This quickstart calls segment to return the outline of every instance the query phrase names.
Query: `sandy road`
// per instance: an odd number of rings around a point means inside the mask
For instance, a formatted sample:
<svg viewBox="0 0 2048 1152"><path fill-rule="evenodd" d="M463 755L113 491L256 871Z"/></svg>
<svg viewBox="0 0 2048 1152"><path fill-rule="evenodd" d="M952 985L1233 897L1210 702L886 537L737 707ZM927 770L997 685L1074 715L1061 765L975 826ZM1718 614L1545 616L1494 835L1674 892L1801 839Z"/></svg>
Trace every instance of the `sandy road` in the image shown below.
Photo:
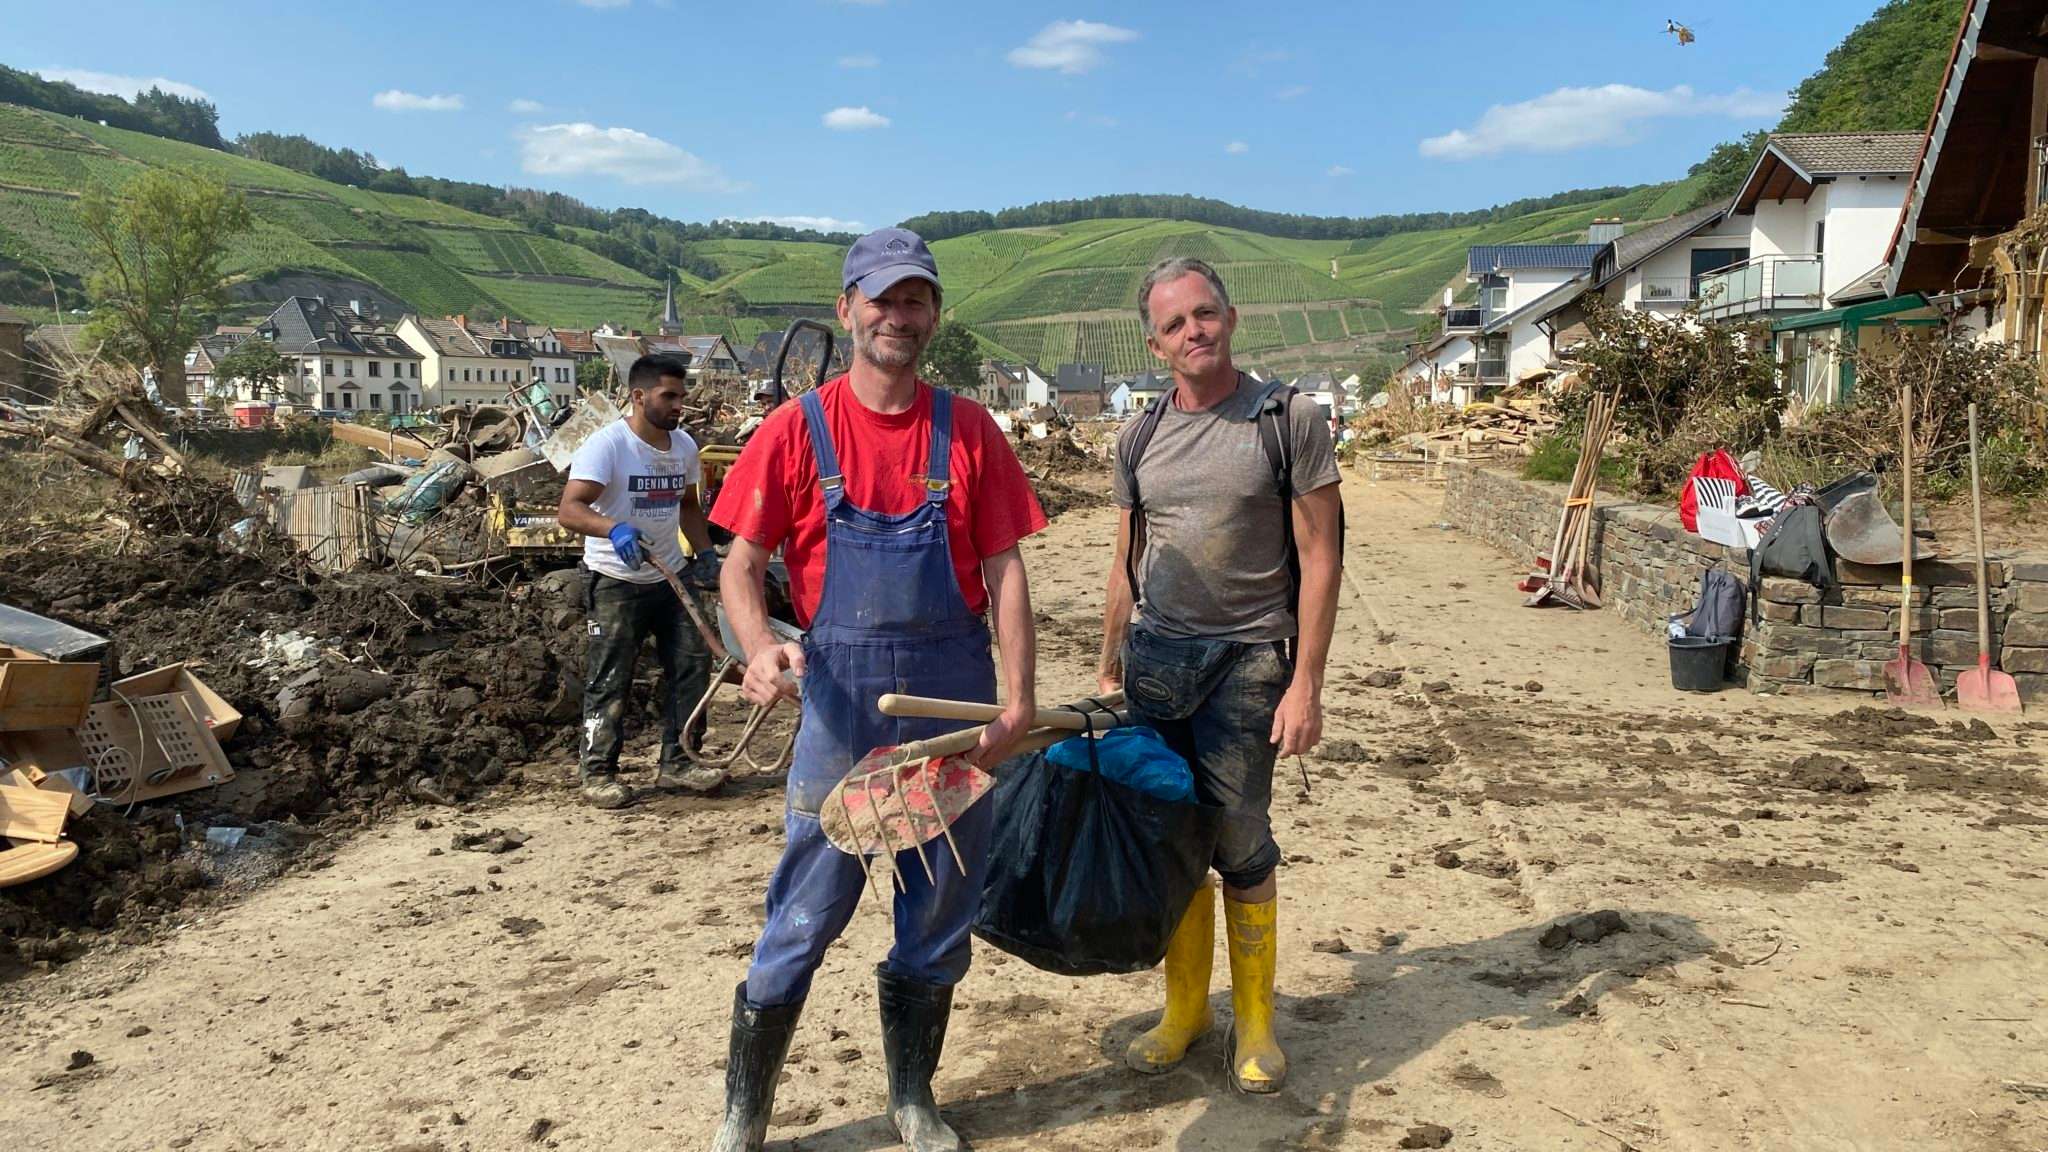
<svg viewBox="0 0 2048 1152"><path fill-rule="evenodd" d="M1229 1096L1213 1037L1178 1072L1149 1080L1125 1072L1117 1054L1157 1010L1157 975L1069 980L982 949L961 993L938 1094L979 1149L1393 1148L1410 1124L1444 1124L1456 1149L2030 1149L2048 1147L2048 1104L2003 1082L2047 1083L2048 878L2042 751L2048 727L2000 723L1994 735L1740 693L1685 699L1670 691L1660 648L1610 616L1522 610L1504 558L1436 525L1435 489L1349 477L1348 579L1327 696L1327 746L1275 789L1282 848L1282 1025L1294 1075L1277 1099ZM428 809L361 835L330 858L146 946L114 950L0 989L0 1130L20 1148L688 1148L701 1146L719 1101L728 1006L757 926L760 893L778 848L778 782L749 778L715 801L664 799L617 815L585 811L563 794L467 813ZM782 1086L771 1144L822 1151L889 1148L871 968L886 947L887 917L866 907L822 969ZM1029 546L1047 699L1090 684L1109 513L1072 512ZM1555 950L1537 940L1557 917L1606 907L1621 911L1630 931ZM501 857L445 850L463 825L522 827L532 842ZM89 1068L62 1072L75 1049L93 1054ZM1366 675L1397 671L1400 683L1370 688Z"/></svg>

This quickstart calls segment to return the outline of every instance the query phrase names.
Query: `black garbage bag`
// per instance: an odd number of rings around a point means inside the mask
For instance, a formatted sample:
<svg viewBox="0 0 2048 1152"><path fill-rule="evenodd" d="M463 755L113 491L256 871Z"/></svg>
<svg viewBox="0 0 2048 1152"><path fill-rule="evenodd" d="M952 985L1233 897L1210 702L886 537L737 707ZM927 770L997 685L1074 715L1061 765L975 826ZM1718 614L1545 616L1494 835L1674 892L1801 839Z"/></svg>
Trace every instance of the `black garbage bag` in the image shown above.
<svg viewBox="0 0 2048 1152"><path fill-rule="evenodd" d="M1210 866L1223 815L1221 807L1160 799L1090 771L1064 769L1037 753L999 768L997 785L985 801L997 804L990 868L974 933L986 942L1041 969L1070 976L1145 971L1160 963L1182 914Z"/></svg>

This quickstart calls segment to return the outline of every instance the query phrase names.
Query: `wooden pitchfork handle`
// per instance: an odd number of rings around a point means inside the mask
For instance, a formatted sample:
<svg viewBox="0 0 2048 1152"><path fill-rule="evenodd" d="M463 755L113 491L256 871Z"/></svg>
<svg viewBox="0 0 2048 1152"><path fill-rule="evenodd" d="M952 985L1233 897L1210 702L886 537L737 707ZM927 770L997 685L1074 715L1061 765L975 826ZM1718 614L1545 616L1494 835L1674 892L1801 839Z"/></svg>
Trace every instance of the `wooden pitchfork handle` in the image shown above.
<svg viewBox="0 0 2048 1152"><path fill-rule="evenodd" d="M883 715L989 722L1000 716L1002 709L1000 705L891 693L880 696L876 705ZM1051 727L1074 731L1088 730L1091 726L1083 712L1075 709L1093 705L1085 710L1095 715L1099 722L1109 718L1124 701L1124 691L1119 690L1064 708L1046 708L1037 710L1031 722L1033 728ZM1107 726L1115 726L1122 721L1113 721Z"/></svg>
<svg viewBox="0 0 2048 1152"><path fill-rule="evenodd" d="M650 551L645 552L645 559L657 569L671 587L680 600L714 660L723 661L729 657L720 637L705 618L695 596L682 585L676 574Z"/></svg>
<svg viewBox="0 0 2048 1152"><path fill-rule="evenodd" d="M976 748L986 724L899 746L890 756L890 765L897 766L917 761L963 754ZM1061 727L1036 727L1025 734L1011 750L1012 756L1037 751L1071 737L1077 729ZM1123 714L1109 714L1102 719L1115 721L1102 725L1105 729L1129 722Z"/></svg>

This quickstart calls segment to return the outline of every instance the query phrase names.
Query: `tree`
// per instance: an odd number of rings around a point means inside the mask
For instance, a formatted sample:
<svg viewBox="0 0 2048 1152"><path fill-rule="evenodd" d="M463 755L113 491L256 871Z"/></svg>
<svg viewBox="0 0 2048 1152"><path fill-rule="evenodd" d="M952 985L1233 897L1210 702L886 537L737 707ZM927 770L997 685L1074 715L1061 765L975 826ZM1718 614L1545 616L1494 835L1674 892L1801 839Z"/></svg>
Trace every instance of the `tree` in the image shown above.
<svg viewBox="0 0 2048 1152"><path fill-rule="evenodd" d="M941 321L931 342L926 349L919 367L920 374L929 382L944 387L957 394L974 392L980 386L980 355L975 339L965 325L952 321Z"/></svg>
<svg viewBox="0 0 2048 1152"><path fill-rule="evenodd" d="M1723 142L1715 147L1704 160L1692 166L1688 172L1688 179L1696 185L1689 208L1727 201L1738 192L1764 145L1768 133L1758 129L1736 140Z"/></svg>
<svg viewBox="0 0 2048 1152"><path fill-rule="evenodd" d="M98 303L89 327L110 354L153 369L164 402L175 405L187 404L183 357L200 332L204 312L225 306L227 279L222 266L230 239L251 228L251 214L243 197L215 177L190 169L151 169L114 195L96 188L84 195L78 215L98 264L90 289Z"/></svg>
<svg viewBox="0 0 2048 1152"><path fill-rule="evenodd" d="M253 337L242 342L216 365L216 377L223 381L243 380L251 384L251 395L258 399L274 399L283 395L282 380L294 372L294 364L280 353L271 341L258 337Z"/></svg>
<svg viewBox="0 0 2048 1152"><path fill-rule="evenodd" d="M576 380L579 390L588 392L605 393L611 391L611 367L608 361L602 358L595 358L579 362L576 369Z"/></svg>

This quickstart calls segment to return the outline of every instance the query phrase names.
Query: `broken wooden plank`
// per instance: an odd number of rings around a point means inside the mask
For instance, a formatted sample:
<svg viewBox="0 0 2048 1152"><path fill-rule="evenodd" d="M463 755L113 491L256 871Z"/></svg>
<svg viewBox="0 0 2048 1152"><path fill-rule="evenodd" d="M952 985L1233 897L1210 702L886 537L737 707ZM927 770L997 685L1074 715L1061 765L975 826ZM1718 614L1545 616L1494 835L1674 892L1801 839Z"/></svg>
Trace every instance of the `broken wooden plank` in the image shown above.
<svg viewBox="0 0 2048 1152"><path fill-rule="evenodd" d="M69 797L62 793L38 789L0 786L0 837L12 839L54 843L60 840L69 808Z"/></svg>

